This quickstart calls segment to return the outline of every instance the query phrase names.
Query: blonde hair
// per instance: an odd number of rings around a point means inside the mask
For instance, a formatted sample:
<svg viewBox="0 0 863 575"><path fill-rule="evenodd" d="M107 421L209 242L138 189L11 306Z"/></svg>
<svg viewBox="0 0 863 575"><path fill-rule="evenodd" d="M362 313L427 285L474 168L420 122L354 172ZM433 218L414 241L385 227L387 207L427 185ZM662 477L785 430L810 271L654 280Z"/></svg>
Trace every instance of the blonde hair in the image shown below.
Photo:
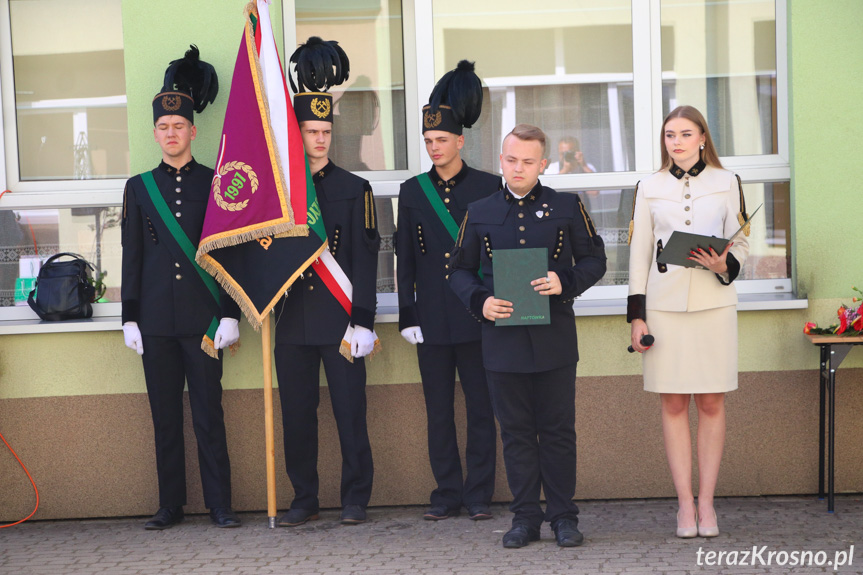
<svg viewBox="0 0 863 575"><path fill-rule="evenodd" d="M544 158L546 151L546 134L539 128L529 124L517 124L504 139L504 142L508 136L513 136L523 141L538 141L541 145L542 149L542 153L541 157Z"/></svg>
<svg viewBox="0 0 863 575"><path fill-rule="evenodd" d="M700 151L700 157L707 165L718 168L723 168L711 137L707 123L704 117L695 107L684 105L676 108L669 113L664 120L660 134L660 140L661 158L662 162L661 169L670 169L673 164L673 160L667 150L665 143L665 129L668 122L673 119L680 118L686 119L694 123L705 137L704 145L704 149Z"/></svg>

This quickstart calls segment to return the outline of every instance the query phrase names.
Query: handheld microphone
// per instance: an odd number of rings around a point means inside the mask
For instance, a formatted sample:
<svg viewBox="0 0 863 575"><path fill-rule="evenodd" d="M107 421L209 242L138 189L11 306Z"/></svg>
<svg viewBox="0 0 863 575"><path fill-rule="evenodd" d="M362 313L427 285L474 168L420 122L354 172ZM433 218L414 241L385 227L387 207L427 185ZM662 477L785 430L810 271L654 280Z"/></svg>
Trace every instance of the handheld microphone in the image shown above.
<svg viewBox="0 0 863 575"><path fill-rule="evenodd" d="M640 341L641 345L646 346L644 347L649 347L653 345L655 340L654 335L646 334L641 337ZM631 345L627 347L627 352L632 353L636 351Z"/></svg>

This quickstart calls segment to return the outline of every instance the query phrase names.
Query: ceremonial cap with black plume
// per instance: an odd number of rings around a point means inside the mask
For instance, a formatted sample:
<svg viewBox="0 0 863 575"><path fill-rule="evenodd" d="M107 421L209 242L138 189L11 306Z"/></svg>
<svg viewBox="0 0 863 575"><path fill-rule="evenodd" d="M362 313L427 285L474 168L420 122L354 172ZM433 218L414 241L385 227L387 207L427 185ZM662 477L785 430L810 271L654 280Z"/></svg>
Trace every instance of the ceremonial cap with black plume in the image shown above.
<svg viewBox="0 0 863 575"><path fill-rule="evenodd" d="M431 94L428 104L423 107L423 133L430 130L439 130L461 135L464 128L470 128L480 117L483 97L481 79L474 73L474 63L466 60L461 60L455 69L448 72L438 81Z"/></svg>
<svg viewBox="0 0 863 575"><path fill-rule="evenodd" d="M162 90L153 98L153 119L155 124L160 117L166 115L178 115L184 117L194 124L194 112L201 113L208 104L214 101L218 92L218 78L214 67L205 61L200 60L198 47L194 45L190 45L183 58L172 61L166 70Z"/></svg>
<svg viewBox="0 0 863 575"><path fill-rule="evenodd" d="M298 122L314 120L333 123L333 96L327 92L329 88L339 85L348 80L350 68L348 57L337 41L325 41L318 37L309 37L305 44L300 45L290 57L290 61L294 66L297 82L289 75L291 87L295 94L294 107Z"/></svg>

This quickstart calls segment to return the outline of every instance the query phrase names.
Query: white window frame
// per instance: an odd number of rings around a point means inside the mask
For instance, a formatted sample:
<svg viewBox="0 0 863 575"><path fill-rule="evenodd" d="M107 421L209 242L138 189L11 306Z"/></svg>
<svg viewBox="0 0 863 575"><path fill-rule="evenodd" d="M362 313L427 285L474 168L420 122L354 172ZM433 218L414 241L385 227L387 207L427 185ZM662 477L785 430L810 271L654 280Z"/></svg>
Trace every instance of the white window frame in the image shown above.
<svg viewBox="0 0 863 575"><path fill-rule="evenodd" d="M2 100L3 123L2 153L4 188L11 191L0 200L4 208L27 209L117 206L122 203L122 193L126 179L56 180L45 180L21 181L19 171L18 128L13 63L10 0L5 0L0 10L0 96Z"/></svg>
<svg viewBox="0 0 863 575"><path fill-rule="evenodd" d="M632 188L641 179L658 169L661 154L655 143L655 136L661 128L662 114L661 25L660 0L632 0L632 49L633 67L635 171L545 176L543 181L556 189L568 191ZM0 93L3 115L1 119L4 137L0 142L0 185L13 191L1 199L4 208L27 209L121 205L125 179L43 181L20 181L18 170L17 119L12 61L12 46L9 4L6 0L0 11ZM402 0L402 18L405 76L407 170L357 172L372 182L377 198L396 198L402 181L432 168L421 138L421 109L434 85L433 17L432 0ZM723 165L740 175L744 183L787 182L791 177L789 143L787 0L775 0L776 32L776 70L778 154L722 157ZM793 289L793 279L777 280L750 280L734 282L740 294L790 294ZM282 10L284 41L287 51L297 44L294 0L283 0ZM625 299L627 286L594 286L580 298L583 302ZM36 316L28 308L0 308L0 320L26 320ZM94 305L94 314L98 316L119 315L120 303ZM397 307L397 294L379 294L379 306Z"/></svg>
<svg viewBox="0 0 863 575"><path fill-rule="evenodd" d="M60 180L43 180L21 181L19 171L18 128L13 63L10 1L5 0L0 8L0 97L2 101L2 117L0 121L3 136L0 140L0 185L10 192L3 195L0 204L5 209L65 209L81 207L120 206L126 179ZM121 304L117 302L93 304L94 322L49 322L47 331L97 331L105 329L116 329L121 311ZM0 307L0 321L5 323L2 333L26 333L32 330L29 326L39 318L28 306Z"/></svg>
<svg viewBox="0 0 863 575"><path fill-rule="evenodd" d="M633 188L637 182L657 170L662 162L655 135L660 132L663 116L662 104L661 27L660 0L631 0L632 53L633 63L635 171L544 176L543 182L558 190L569 191ZM421 136L422 116L420 112L435 84L434 50L430 48L434 42L432 0L403 0L402 5L408 164L408 171L366 172L359 174L372 182L376 196L380 198L397 198L400 184L406 179L431 169L432 165L425 151ZM787 38L787 0L775 0L776 44L777 133L778 154L721 157L723 165L740 176L744 183L790 182ZM740 294L790 294L793 290L793 279L743 280L734 283ZM625 298L627 286L594 286L581 296L581 300L605 300ZM291 2L285 2L285 46L296 46L296 25ZM381 306L397 306L397 294L378 294L378 301Z"/></svg>

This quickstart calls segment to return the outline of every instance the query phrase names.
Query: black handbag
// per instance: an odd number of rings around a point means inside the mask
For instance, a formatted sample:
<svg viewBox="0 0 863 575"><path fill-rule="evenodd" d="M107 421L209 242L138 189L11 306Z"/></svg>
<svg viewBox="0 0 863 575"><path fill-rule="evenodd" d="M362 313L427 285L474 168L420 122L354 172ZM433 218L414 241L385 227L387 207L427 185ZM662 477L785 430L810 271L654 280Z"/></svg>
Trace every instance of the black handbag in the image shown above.
<svg viewBox="0 0 863 575"><path fill-rule="evenodd" d="M42 320L55 321L73 319L86 319L92 316L92 299L95 294L95 288L91 282L93 266L86 260L77 254L64 252L51 257L41 266L34 289L29 293L28 304ZM64 256L74 258L69 261L57 261Z"/></svg>

